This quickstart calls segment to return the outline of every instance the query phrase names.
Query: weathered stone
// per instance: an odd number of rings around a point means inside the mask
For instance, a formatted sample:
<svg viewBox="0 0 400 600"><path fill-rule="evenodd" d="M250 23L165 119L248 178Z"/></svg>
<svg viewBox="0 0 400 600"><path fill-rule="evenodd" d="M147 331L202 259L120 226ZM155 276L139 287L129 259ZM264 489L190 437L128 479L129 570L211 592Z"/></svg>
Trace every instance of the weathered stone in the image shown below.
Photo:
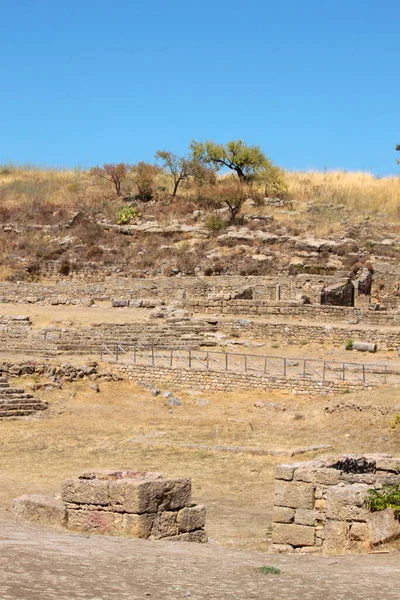
<svg viewBox="0 0 400 600"><path fill-rule="evenodd" d="M316 521L316 516L317 514L315 510L299 509L297 509L295 515L295 520L294 518L295 523L301 525L314 526Z"/></svg>
<svg viewBox="0 0 400 600"><path fill-rule="evenodd" d="M107 535L122 535L125 533L124 524L124 515L108 511L96 510L73 509L69 508L67 510L67 524L68 528L74 531Z"/></svg>
<svg viewBox="0 0 400 600"><path fill-rule="evenodd" d="M326 508L326 499L321 498L315 500L315 509L319 511L324 511Z"/></svg>
<svg viewBox="0 0 400 600"><path fill-rule="evenodd" d="M279 544L273 543L271 546L271 551L275 553L292 553L294 550L293 546L292 546L288 544Z"/></svg>
<svg viewBox="0 0 400 600"><path fill-rule="evenodd" d="M66 509L64 503L54 497L49 497L42 495L24 495L15 499L13 505L13 510L16 515L23 519L51 526L63 526L66 522Z"/></svg>
<svg viewBox="0 0 400 600"><path fill-rule="evenodd" d="M281 464L276 466L275 477L277 479L285 480L290 482L293 478L294 470L295 469L294 465L286 464Z"/></svg>
<svg viewBox="0 0 400 600"><path fill-rule="evenodd" d="M169 541L190 542L202 543L206 543L208 540L206 533L202 530L195 531L179 534L175 536L166 538L165 539Z"/></svg>
<svg viewBox="0 0 400 600"><path fill-rule="evenodd" d="M294 522L295 510L291 508L274 506L273 508L272 521L280 523L290 523Z"/></svg>
<svg viewBox="0 0 400 600"><path fill-rule="evenodd" d="M351 541L362 542L366 541L369 537L369 533L368 524L359 522L353 522L350 528L349 537Z"/></svg>
<svg viewBox="0 0 400 600"><path fill-rule="evenodd" d="M297 481L313 483L319 483L325 485L334 485L340 482L340 473L337 469L323 468L297 468L294 474L294 480Z"/></svg>
<svg viewBox="0 0 400 600"><path fill-rule="evenodd" d="M178 513L175 511L164 511L156 515L153 522L150 535L150 539L160 539L177 535L181 532L179 531L178 518Z"/></svg>
<svg viewBox="0 0 400 600"><path fill-rule="evenodd" d="M275 481L275 495L274 504L277 506L281 506L293 508L303 508L310 509L314 508L314 485L306 483L288 482L280 480Z"/></svg>
<svg viewBox="0 0 400 600"><path fill-rule="evenodd" d="M382 458L378 458L376 462L376 469L379 470L392 472L400 475L400 459Z"/></svg>
<svg viewBox="0 0 400 600"><path fill-rule="evenodd" d="M343 521L329 521L325 524L324 531L324 536L325 538L323 546L324 553L331 554L340 554L347 551L349 542L349 524Z"/></svg>
<svg viewBox="0 0 400 600"><path fill-rule="evenodd" d="M275 544L288 544L294 547L305 546L314 546L315 542L315 528L294 524L285 524L277 523L273 524L272 541Z"/></svg>
<svg viewBox="0 0 400 600"><path fill-rule="evenodd" d="M109 482L96 479L66 479L62 485L62 501L78 504L88 504L107 505L109 501Z"/></svg>
<svg viewBox="0 0 400 600"><path fill-rule="evenodd" d="M343 521L367 521L369 513L364 504L368 492L369 486L362 484L355 484L342 487L336 486L327 490L327 504L326 515L328 519Z"/></svg>
<svg viewBox="0 0 400 600"><path fill-rule="evenodd" d="M146 512L155 513L166 510L176 510L184 507L190 505L191 495L191 483L190 479L184 479L136 480L123 479L116 481L111 481L109 484L110 503L113 510L131 513L144 513Z"/></svg>
<svg viewBox="0 0 400 600"><path fill-rule="evenodd" d="M205 506L201 505L197 505L190 507L186 507L182 509L178 512L178 523L180 532L184 533L203 528L205 524L206 518L206 510Z"/></svg>
<svg viewBox="0 0 400 600"><path fill-rule="evenodd" d="M375 545L391 541L400 538L400 522L395 518L393 510L389 508L385 509L386 510L370 513L368 521L368 526L370 534L370 540L372 545Z"/></svg>

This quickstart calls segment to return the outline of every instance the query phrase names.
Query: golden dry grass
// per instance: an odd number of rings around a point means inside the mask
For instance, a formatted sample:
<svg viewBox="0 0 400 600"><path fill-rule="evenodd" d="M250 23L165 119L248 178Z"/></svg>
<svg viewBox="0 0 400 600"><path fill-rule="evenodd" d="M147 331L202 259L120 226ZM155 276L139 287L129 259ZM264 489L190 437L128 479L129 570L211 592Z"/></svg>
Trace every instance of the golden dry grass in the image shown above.
<svg viewBox="0 0 400 600"><path fill-rule="evenodd" d="M129 382L100 383L101 393L96 393L90 389L88 380L72 384L65 384L62 390L35 392L39 397L49 401L49 410L37 416L21 420L1 422L0 452L2 457L2 468L0 472L0 505L5 519L15 496L26 493L59 493L61 481L88 468L132 468L161 471L167 476L187 475L193 478L194 501L206 504L208 508L208 531L211 539L226 545L265 547L271 522L274 465L278 462L306 460L312 455L283 459L245 454L235 454L179 447L180 443L245 446L266 449L291 449L303 445L332 444L332 452L398 452L400 429L391 429L392 415L383 416L373 411L324 414L325 406L340 401L388 406L394 411L400 403L400 390L389 388L337 397L300 398L284 396L279 392L215 393L205 394L193 389L190 393L172 389L183 401L183 406L170 408L162 396L152 397L150 393ZM286 408L284 412L254 407L254 401L270 401ZM24 376L17 384L26 388L37 380ZM209 399L209 405L199 406L192 401L199 396Z"/></svg>

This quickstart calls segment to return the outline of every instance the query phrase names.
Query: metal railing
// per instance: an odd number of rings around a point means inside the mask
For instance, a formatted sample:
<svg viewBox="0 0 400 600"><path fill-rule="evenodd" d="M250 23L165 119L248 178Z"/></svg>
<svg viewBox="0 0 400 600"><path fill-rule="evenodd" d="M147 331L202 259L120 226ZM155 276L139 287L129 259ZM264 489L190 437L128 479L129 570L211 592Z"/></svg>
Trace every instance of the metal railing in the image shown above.
<svg viewBox="0 0 400 600"><path fill-rule="evenodd" d="M211 351L205 350L164 347L140 347L117 343L102 343L100 347L101 360L110 355L117 361L125 361L140 365L156 367L181 368L215 371L226 371L295 379L303 378L321 381L340 381L357 382L365 384L372 383L387 383L388 377L388 364L343 362L304 358L290 358L286 357Z"/></svg>

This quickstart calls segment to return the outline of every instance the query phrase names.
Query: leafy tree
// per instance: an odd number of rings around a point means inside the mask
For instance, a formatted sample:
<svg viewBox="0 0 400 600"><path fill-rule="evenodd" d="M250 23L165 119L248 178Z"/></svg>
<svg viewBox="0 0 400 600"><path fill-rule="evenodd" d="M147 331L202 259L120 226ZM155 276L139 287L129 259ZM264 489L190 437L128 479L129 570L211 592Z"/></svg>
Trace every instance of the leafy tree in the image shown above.
<svg viewBox="0 0 400 600"><path fill-rule="evenodd" d="M236 172L241 182L245 182L260 171L272 165L270 161L261 150L259 146L248 146L240 139L236 141L230 141L226 144L217 144L212 141L200 142L192 141L191 147L193 158L214 166L216 170L226 167Z"/></svg>
<svg viewBox="0 0 400 600"><path fill-rule="evenodd" d="M138 199L144 202L148 202L154 198L154 184L156 176L160 173L160 168L157 166L142 161L133 166L131 170L134 176L134 182L138 189Z"/></svg>
<svg viewBox="0 0 400 600"><path fill-rule="evenodd" d="M174 185L172 197L176 197L177 191L180 184L191 176L193 169L193 161L188 158L178 156L169 151L162 150L156 152L155 158L163 163L163 168L168 170L173 177Z"/></svg>
<svg viewBox="0 0 400 600"><path fill-rule="evenodd" d="M123 163L117 164L104 164L103 167L95 167L89 172L93 175L100 178L103 178L113 183L117 196L121 196L121 182L127 177L129 172L131 168L129 164Z"/></svg>

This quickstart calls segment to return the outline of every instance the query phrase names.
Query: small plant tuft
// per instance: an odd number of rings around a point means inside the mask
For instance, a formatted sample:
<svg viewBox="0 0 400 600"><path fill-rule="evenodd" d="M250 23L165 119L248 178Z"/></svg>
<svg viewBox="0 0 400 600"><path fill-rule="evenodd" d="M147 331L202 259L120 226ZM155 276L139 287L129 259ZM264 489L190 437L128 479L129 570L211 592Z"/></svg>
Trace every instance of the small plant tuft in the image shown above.
<svg viewBox="0 0 400 600"><path fill-rule="evenodd" d="M255 570L263 574L273 574L278 575L282 572L281 571L280 569L273 566L268 566L264 565L264 566L257 567Z"/></svg>
<svg viewBox="0 0 400 600"><path fill-rule="evenodd" d="M122 208L117 211L117 222L119 225L123 225L128 224L132 221L140 217L141 215L134 206L127 206Z"/></svg>
<svg viewBox="0 0 400 600"><path fill-rule="evenodd" d="M391 429L396 429L397 427L400 423L400 413L396 413L394 416L391 427L393 428Z"/></svg>
<svg viewBox="0 0 400 600"><path fill-rule="evenodd" d="M345 346L345 350L347 351L351 351L353 348L353 343L354 343L353 339L350 338L346 341Z"/></svg>

